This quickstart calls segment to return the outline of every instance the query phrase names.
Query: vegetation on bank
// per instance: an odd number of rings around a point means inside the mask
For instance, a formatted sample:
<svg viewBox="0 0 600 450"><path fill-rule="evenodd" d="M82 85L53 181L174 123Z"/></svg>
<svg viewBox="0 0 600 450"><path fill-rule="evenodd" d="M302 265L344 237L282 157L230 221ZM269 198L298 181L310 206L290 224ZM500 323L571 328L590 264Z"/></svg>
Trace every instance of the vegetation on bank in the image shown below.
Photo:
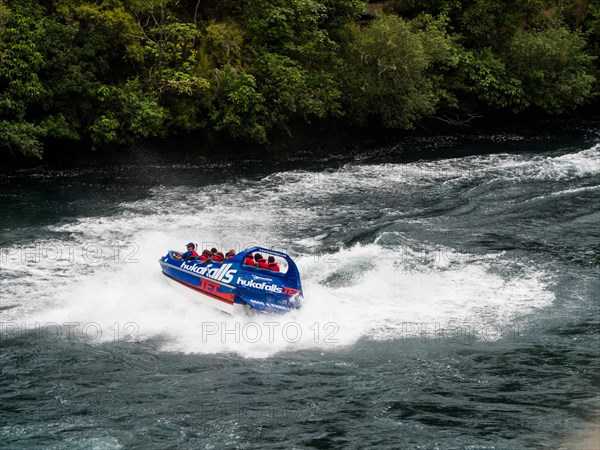
<svg viewBox="0 0 600 450"><path fill-rule="evenodd" d="M535 110L557 115L598 98L600 74L600 6L587 0L392 0L370 3L360 0L0 0L0 152L40 157L46 144L78 140L84 148L127 143L153 136L161 137L198 130L211 130L245 142L267 143L274 130L288 130L290 124L337 120L351 124L409 129L428 116L456 122L494 111L518 113Z"/></svg>

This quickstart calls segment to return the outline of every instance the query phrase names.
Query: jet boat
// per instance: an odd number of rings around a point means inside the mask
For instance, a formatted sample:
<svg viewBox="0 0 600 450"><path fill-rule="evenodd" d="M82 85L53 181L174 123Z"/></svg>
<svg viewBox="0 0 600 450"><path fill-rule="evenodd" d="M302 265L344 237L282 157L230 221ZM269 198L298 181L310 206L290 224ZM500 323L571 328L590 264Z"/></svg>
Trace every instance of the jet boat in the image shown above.
<svg viewBox="0 0 600 450"><path fill-rule="evenodd" d="M163 274L187 291L198 295L193 296L200 302L231 314L248 313L285 313L299 308L303 300L301 282L297 267L291 257L282 252L256 246L244 250L224 262L215 262L201 263L199 259L189 260L176 259L178 252L171 250L159 260ZM247 255L256 252L275 257L285 262L288 270L277 272L244 264Z"/></svg>

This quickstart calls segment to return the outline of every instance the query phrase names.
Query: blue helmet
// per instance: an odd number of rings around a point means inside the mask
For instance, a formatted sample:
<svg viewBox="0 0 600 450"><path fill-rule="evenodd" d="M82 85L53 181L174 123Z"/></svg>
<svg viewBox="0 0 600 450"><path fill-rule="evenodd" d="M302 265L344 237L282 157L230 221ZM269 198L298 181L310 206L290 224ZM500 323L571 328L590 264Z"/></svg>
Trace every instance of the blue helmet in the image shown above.
<svg viewBox="0 0 600 450"><path fill-rule="evenodd" d="M193 247L195 250L195 244L191 242L187 244L186 247L186 248L189 247Z"/></svg>

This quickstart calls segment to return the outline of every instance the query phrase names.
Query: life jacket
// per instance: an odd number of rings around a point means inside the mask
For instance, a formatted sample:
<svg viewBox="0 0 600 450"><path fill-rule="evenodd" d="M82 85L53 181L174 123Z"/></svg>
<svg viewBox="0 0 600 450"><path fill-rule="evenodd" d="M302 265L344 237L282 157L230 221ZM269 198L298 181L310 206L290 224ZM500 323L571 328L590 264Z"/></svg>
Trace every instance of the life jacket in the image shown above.
<svg viewBox="0 0 600 450"><path fill-rule="evenodd" d="M198 253L194 250L190 251L188 251L183 254L182 257L184 259L192 259L198 257Z"/></svg>
<svg viewBox="0 0 600 450"><path fill-rule="evenodd" d="M269 267L266 259L264 258L262 258L257 261L258 265L258 267L264 269L268 269Z"/></svg>
<svg viewBox="0 0 600 450"><path fill-rule="evenodd" d="M248 265L254 266L255 264L254 259L252 255L253 254L248 254L245 259L244 263Z"/></svg>
<svg viewBox="0 0 600 450"><path fill-rule="evenodd" d="M204 254L200 255L199 259L201 263L207 262L207 261L209 258L209 256L203 253Z"/></svg>
<svg viewBox="0 0 600 450"><path fill-rule="evenodd" d="M234 257L236 255L231 253L232 252L227 252L225 255L225 259L230 259Z"/></svg>
<svg viewBox="0 0 600 450"><path fill-rule="evenodd" d="M277 262L272 262L268 264L268 268L273 271L279 272L280 270L280 268Z"/></svg>
<svg viewBox="0 0 600 450"><path fill-rule="evenodd" d="M224 260L224 259L221 255L217 254L214 254L213 257L213 262L223 262Z"/></svg>

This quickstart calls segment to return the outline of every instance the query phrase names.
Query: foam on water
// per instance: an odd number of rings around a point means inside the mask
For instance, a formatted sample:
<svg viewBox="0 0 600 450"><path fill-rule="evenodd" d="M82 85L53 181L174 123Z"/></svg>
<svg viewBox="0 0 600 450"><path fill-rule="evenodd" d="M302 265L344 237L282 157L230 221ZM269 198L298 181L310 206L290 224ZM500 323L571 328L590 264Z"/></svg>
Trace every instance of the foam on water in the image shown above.
<svg viewBox="0 0 600 450"><path fill-rule="evenodd" d="M161 275L155 256L161 253L170 238L168 234L160 232L145 232L138 237L148 243L140 251L140 263L127 264L116 270L104 270L85 277L80 283L65 286L54 294L52 307L38 312L27 318L30 323L65 323L94 324L92 336L96 336L96 327L102 330L101 342L115 340L115 322L123 335L134 331L137 339L157 337L165 339L164 349L175 351L209 353L234 352L245 356L264 357L285 350L312 348L328 349L351 344L360 338L393 339L412 337L427 332L430 339L439 337L439 329L458 323L469 328L479 328L475 338L495 339L502 336L495 331L508 326L515 317L550 304L554 297L541 280L541 274L529 273L510 279L489 273L490 263L459 264L450 268L432 268L421 271L404 271L398 265L386 263L394 258L394 253L374 245L358 246L325 256L326 263L307 256L299 260L300 271L305 275L304 286L306 301L303 310L284 316L232 317L196 303L194 293L184 294L174 288L170 281ZM350 283L335 287L328 286L324 280L335 272L349 276ZM379 259L376 263L357 274L355 266L366 259ZM487 328L491 323L495 328L491 331Z"/></svg>
<svg viewBox="0 0 600 450"><path fill-rule="evenodd" d="M557 179L594 176L599 173L600 144L586 150L557 156L490 155L408 164L347 165L339 169L315 174L302 171L281 172L267 176L259 186L249 181L198 188L155 188L147 199L121 204L119 214L103 217L86 217L47 228L58 236L49 243L78 249L91 241L104 251L100 257L87 258L63 256L52 261L29 262L9 248L3 256L3 295L0 306L16 306L3 312L3 320L28 323L97 323L102 331L101 342L115 339L114 325L118 322L122 335L135 330L134 339L160 338L165 350L206 353L233 352L250 357L266 357L280 352L311 348L329 349L352 344L359 339L398 339L425 335L451 324L468 324L476 339L496 339L520 317L551 304L554 298L549 277L539 268L516 265L497 254L481 255L477 258L439 258L422 262L406 253L415 247L438 253L440 248L425 242L402 241L403 235L382 234L372 243L298 258L306 301L302 310L280 317L232 317L195 303L194 294L179 293L161 273L157 260L169 248L178 247L195 236L195 241L236 247L276 242L280 248L299 243L304 249L318 249L325 234L314 225L322 214L349 214L335 197L349 191L368 197L370 192L413 185L422 188L459 179L487 182L502 179ZM115 262L111 247L116 242L139 246L129 263ZM301 236L288 230L314 230ZM194 214L185 213L193 203ZM448 254L455 249L441 249Z"/></svg>

